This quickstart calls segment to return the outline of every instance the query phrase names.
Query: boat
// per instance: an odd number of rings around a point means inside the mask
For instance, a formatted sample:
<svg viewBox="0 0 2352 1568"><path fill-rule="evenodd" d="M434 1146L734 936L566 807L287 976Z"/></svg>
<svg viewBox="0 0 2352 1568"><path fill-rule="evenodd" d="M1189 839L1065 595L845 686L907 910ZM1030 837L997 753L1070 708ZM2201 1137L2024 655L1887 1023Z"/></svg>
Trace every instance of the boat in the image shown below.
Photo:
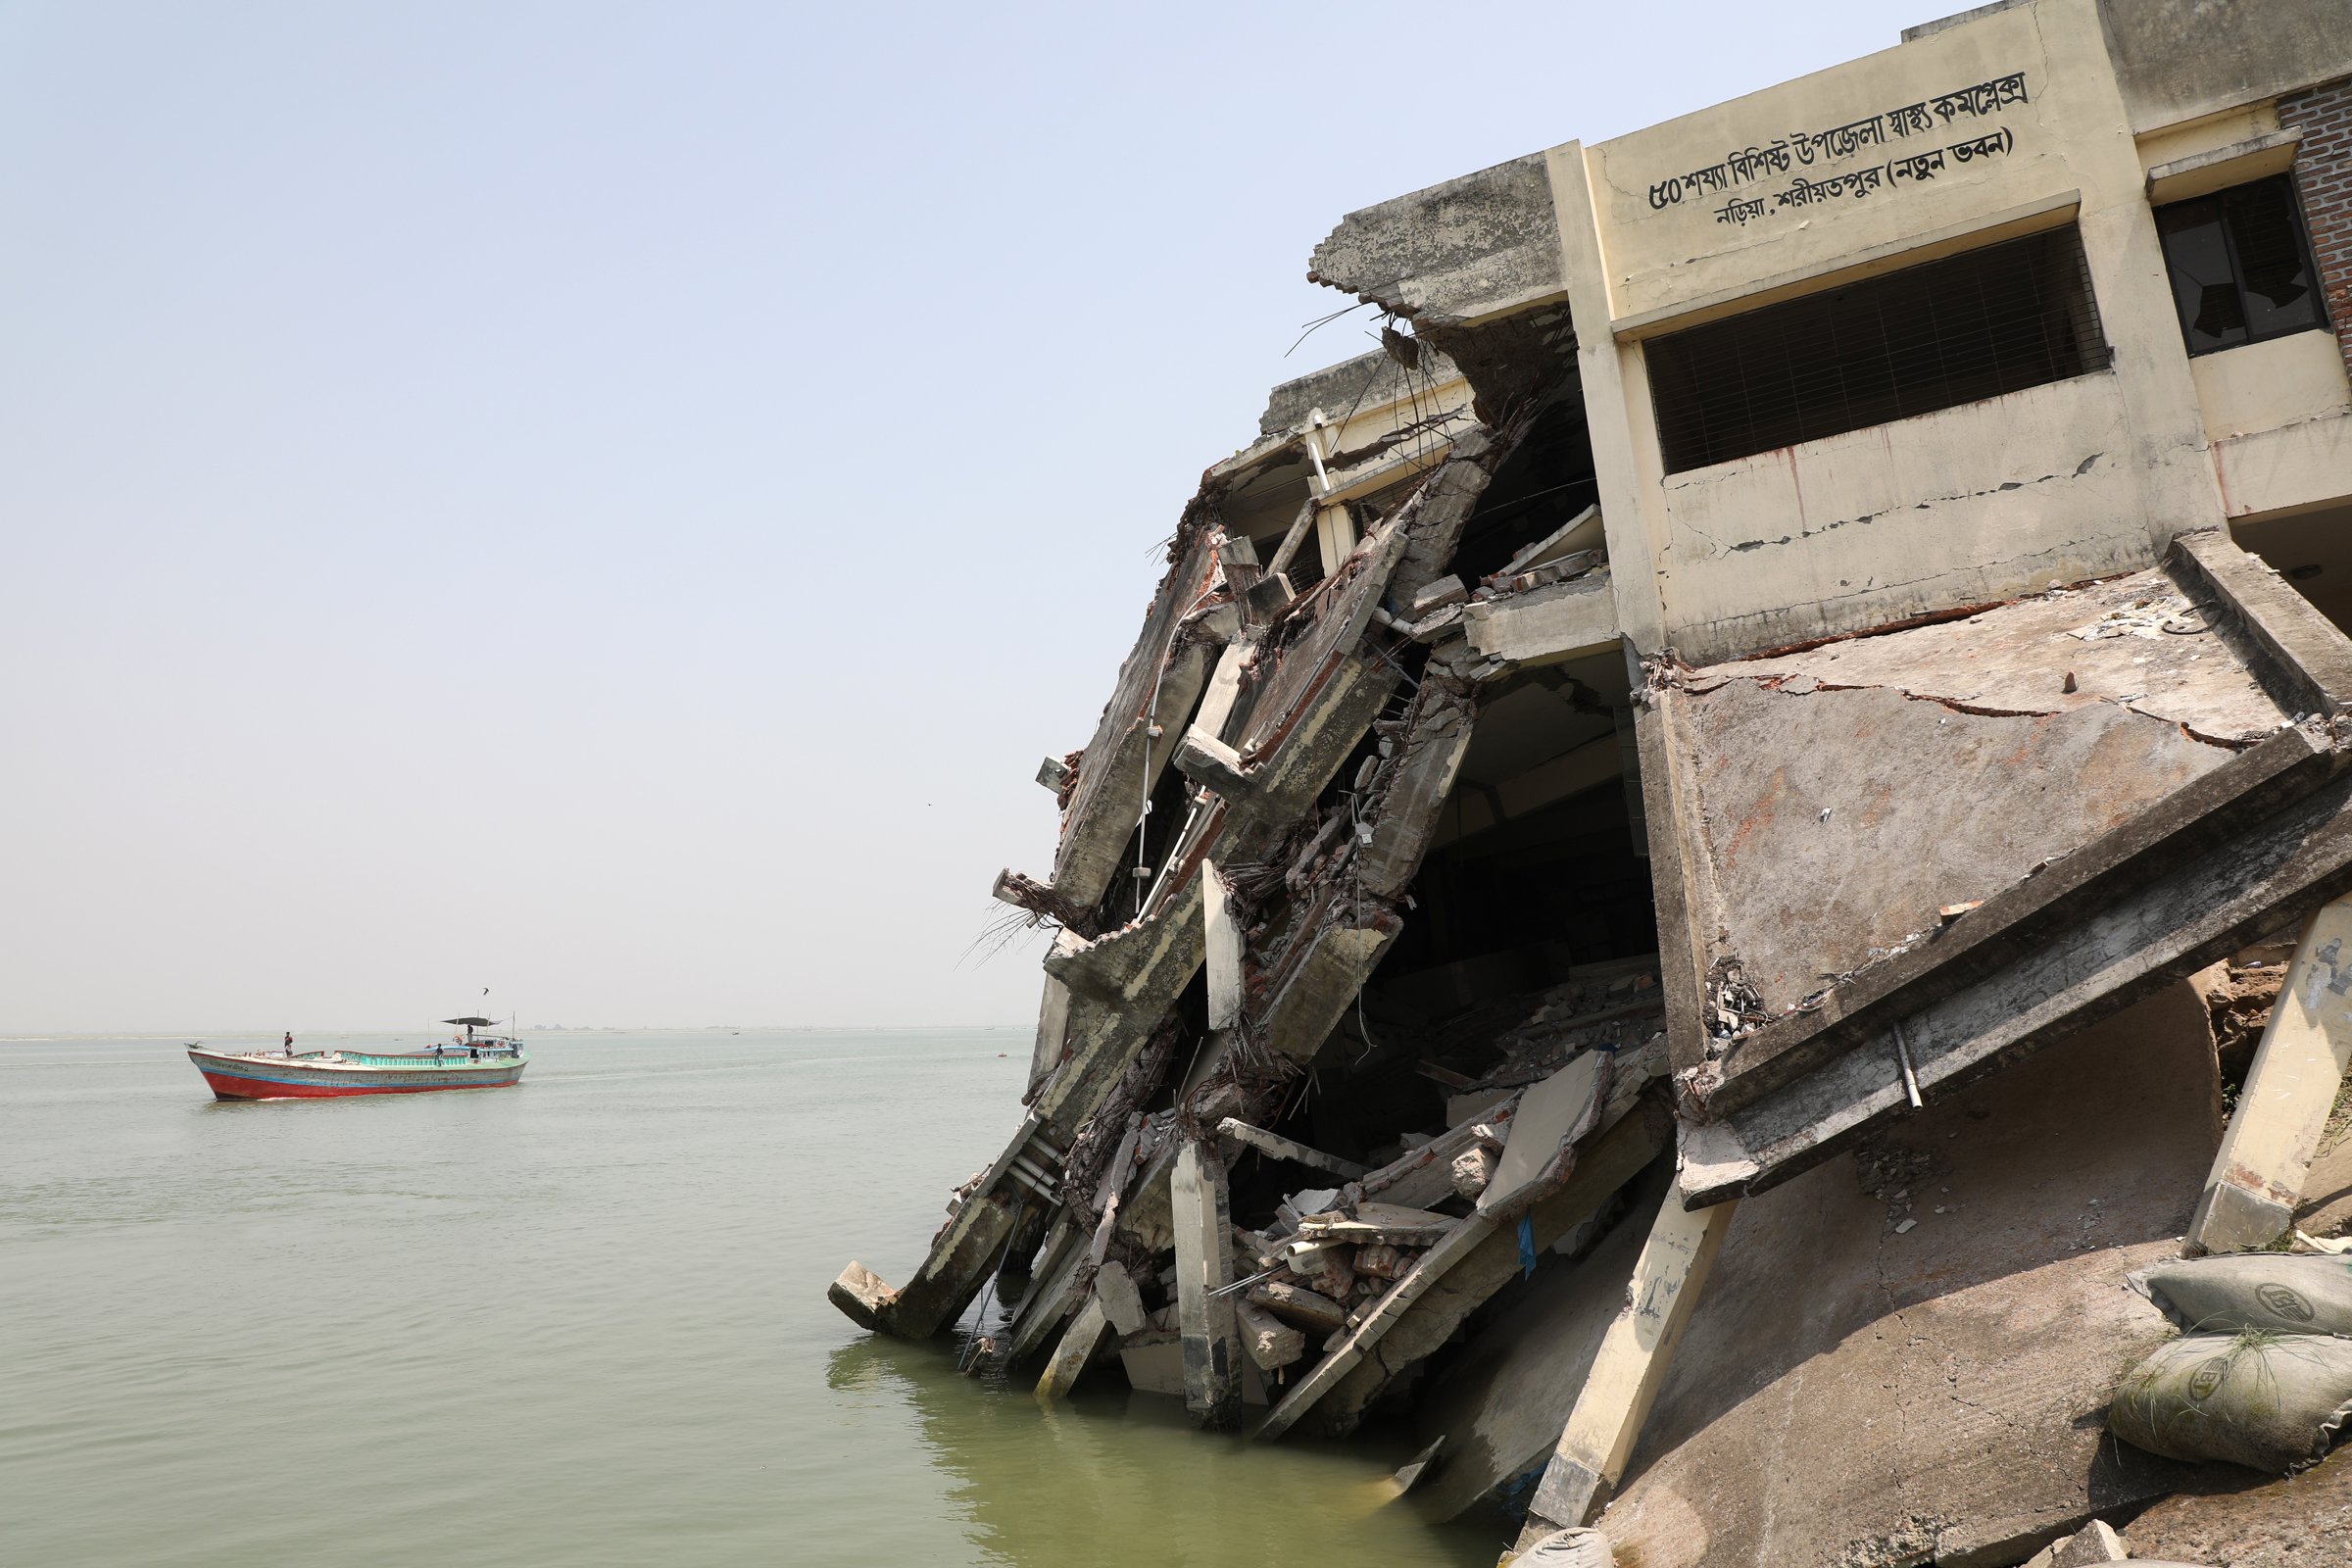
<svg viewBox="0 0 2352 1568"><path fill-rule="evenodd" d="M463 1034L425 1050L404 1054L335 1050L318 1051L230 1052L208 1050L199 1042L186 1047L190 1058L220 1100L260 1100L416 1093L514 1086L530 1060L515 1037L475 1033L494 1026L488 1018L466 1017L442 1020L463 1029Z"/></svg>

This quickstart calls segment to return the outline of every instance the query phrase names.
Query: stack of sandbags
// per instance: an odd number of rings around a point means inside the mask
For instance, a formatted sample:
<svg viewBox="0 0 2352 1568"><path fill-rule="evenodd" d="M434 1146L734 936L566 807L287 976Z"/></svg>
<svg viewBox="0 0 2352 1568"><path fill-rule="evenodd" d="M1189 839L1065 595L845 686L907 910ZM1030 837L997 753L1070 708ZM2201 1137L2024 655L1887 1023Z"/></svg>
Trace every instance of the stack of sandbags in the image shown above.
<svg viewBox="0 0 2352 1568"><path fill-rule="evenodd" d="M2109 1431L2139 1448L2180 1461L2224 1461L2274 1474L2297 1472L2323 1459L2352 1408L2352 1262L2338 1257L2251 1252L2165 1264L2131 1276L2131 1283L2185 1331L2151 1354L2127 1378L2108 1410Z"/></svg>

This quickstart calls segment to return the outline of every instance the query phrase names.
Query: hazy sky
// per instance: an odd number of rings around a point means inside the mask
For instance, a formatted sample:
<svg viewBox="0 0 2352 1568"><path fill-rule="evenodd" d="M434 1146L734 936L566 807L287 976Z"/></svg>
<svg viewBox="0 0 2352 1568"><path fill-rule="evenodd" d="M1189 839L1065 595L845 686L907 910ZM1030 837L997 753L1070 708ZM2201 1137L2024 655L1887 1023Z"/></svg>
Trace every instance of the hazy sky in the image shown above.
<svg viewBox="0 0 2352 1568"><path fill-rule="evenodd" d="M491 994L525 1023L1027 1023L1038 988L1034 944L978 961L997 868L1050 869L1055 818L1035 764L1087 740L1200 469L1249 441L1268 385L1366 349L1363 312L1288 350L1303 323L1348 302L1302 280L1308 251L1346 211L1573 137L1598 139L1889 45L1936 3L1486 5L902 5L0 2L0 1031L405 1027Z"/></svg>

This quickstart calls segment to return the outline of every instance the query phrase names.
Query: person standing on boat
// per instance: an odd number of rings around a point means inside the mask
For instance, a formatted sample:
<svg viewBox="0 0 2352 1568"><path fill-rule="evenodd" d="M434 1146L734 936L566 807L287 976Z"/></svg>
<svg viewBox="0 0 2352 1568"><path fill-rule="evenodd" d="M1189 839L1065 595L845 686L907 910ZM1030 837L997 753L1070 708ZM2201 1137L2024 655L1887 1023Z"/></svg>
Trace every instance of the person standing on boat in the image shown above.
<svg viewBox="0 0 2352 1568"><path fill-rule="evenodd" d="M293 1054L293 1036L289 1030L284 1034L283 1045L283 1054L290 1057Z"/></svg>

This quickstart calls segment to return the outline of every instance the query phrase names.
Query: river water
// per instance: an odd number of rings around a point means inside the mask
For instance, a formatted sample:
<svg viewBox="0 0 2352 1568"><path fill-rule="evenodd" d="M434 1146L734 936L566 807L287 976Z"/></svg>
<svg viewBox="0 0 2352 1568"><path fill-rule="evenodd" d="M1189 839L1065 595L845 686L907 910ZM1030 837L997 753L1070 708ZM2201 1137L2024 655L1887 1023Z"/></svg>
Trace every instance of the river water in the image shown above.
<svg viewBox="0 0 2352 1568"><path fill-rule="evenodd" d="M919 1261L951 1187L993 1157L1015 1121L1027 1031L558 1034L533 1039L530 1071L516 1090L332 1101L217 1103L173 1040L0 1041L0 1563L35 1565L1061 1565L1490 1564L1501 1541L1491 1529L1432 1528L1390 1499L1385 1476L1405 1454L1382 1444L1248 1446L1192 1432L1175 1400L1099 1389L1046 1411L1026 1393L957 1377L951 1342L912 1346L866 1338L825 1302L824 1288L851 1256L899 1281ZM392 1037L311 1037L305 1047L382 1044Z"/></svg>

